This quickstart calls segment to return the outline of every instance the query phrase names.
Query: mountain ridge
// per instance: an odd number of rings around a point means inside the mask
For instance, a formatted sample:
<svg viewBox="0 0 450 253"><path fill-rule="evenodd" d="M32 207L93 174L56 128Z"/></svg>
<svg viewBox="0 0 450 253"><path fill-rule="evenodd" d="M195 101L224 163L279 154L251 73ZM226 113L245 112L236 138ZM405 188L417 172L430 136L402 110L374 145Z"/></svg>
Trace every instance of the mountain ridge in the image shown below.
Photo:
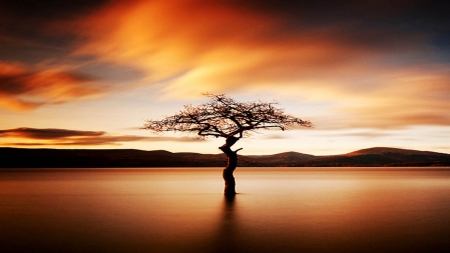
<svg viewBox="0 0 450 253"><path fill-rule="evenodd" d="M371 148L363 149L340 155L324 156L313 159L303 162L288 164L285 166L294 167L401 167L413 167L450 166L450 154L436 152L394 148L384 147L375 147Z"/></svg>
<svg viewBox="0 0 450 253"><path fill-rule="evenodd" d="M225 167L227 157L223 154L205 154L189 152L172 152L164 150L153 150L149 151L132 149L30 149L0 147L0 168L72 168L105 167ZM427 151L382 147L373 147L339 155L317 156L291 151L268 155L239 155L238 167L388 167L411 167L450 166L450 154Z"/></svg>
<svg viewBox="0 0 450 253"><path fill-rule="evenodd" d="M371 148L361 149L359 150L344 154L345 155L349 156L354 155L375 154L386 153L390 152L401 153L406 154L404 153L411 154L426 154L424 153L431 154L446 154L444 153L435 152L429 151L424 151L408 149L393 148L385 147L373 147Z"/></svg>

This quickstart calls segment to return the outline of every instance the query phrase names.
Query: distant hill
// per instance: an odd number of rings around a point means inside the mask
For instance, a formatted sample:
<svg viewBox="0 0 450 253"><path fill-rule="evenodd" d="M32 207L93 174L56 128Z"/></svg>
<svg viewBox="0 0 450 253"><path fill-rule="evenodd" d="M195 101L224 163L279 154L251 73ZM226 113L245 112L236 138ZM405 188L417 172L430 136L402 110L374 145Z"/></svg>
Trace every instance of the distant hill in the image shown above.
<svg viewBox="0 0 450 253"><path fill-rule="evenodd" d="M417 167L426 166L450 166L450 154L433 152L402 149L381 147L376 147L374 148L364 149L341 155L317 157L306 161L285 164L285 166L302 167L398 167L402 166L406 167L419 166Z"/></svg>
<svg viewBox="0 0 450 253"><path fill-rule="evenodd" d="M29 149L7 148L0 148L0 158L1 156L0 167L7 168L61 168L70 167L75 168L98 167L206 167L220 167L226 165L226 156L221 154L216 155L192 153L174 153L162 150L148 151L129 149L99 149L95 150L79 149Z"/></svg>
<svg viewBox="0 0 450 253"><path fill-rule="evenodd" d="M289 163L304 162L315 158L318 156L311 155L295 152L286 152L277 154L269 155L258 155L240 156L238 162L239 166L258 167L266 167L264 166L275 167L284 164Z"/></svg>
<svg viewBox="0 0 450 253"><path fill-rule="evenodd" d="M174 153L163 150L148 151L128 149L102 149L98 150L76 149L31 149L9 148L0 148L0 168L64 168L113 167L225 167L227 157L223 154L206 154L182 152ZM342 155L326 156L317 156L293 152L288 152L270 155L259 155L239 156L238 167L274 167L278 166L291 167L357 167L410 166L450 166L450 154L423 151L389 148L368 148Z"/></svg>

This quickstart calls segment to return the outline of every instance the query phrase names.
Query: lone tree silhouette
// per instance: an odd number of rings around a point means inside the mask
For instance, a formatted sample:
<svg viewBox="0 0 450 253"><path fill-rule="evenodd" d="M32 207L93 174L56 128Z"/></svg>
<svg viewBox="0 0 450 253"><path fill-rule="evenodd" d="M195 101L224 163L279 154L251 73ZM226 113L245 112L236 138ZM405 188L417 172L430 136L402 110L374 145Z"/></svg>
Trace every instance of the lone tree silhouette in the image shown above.
<svg viewBox="0 0 450 253"><path fill-rule="evenodd" d="M210 98L209 102L196 106L188 105L182 110L173 116L169 116L161 120L148 120L143 129L151 130L157 133L168 132L166 131L196 133L199 138L214 137L221 137L226 138L225 144L218 148L227 155L227 165L223 171L223 178L225 182L225 195L232 196L236 194L235 187L236 183L233 173L237 165L237 152L243 148L232 151L231 148L239 139L261 129L277 129L286 130L295 125L307 127L313 126L310 121L303 120L284 113L284 110L276 108L277 102L268 103L260 102L248 102L242 103L224 95L217 95L206 93L204 95Z"/></svg>

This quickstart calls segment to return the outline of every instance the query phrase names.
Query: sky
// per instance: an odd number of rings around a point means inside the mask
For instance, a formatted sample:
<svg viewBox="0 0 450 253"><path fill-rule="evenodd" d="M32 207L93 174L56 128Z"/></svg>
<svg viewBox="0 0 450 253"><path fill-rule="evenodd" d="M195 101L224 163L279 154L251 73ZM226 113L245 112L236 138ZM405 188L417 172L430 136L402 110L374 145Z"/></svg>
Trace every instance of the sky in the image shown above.
<svg viewBox="0 0 450 253"><path fill-rule="evenodd" d="M176 152L218 153L224 139L199 140L179 133L155 134L141 128L147 120L155 120L176 113L186 105L196 105L208 101L201 93L225 94L239 101L276 101L285 112L313 123L313 128L295 128L288 131L265 131L240 141L234 146L244 155L271 154L292 151L316 155L342 154L369 147L390 147L450 153L450 2L417 0L315 1L237 0L103 0L99 1L21 0L1 0L0 5L0 146L25 148L116 149L166 150Z"/></svg>

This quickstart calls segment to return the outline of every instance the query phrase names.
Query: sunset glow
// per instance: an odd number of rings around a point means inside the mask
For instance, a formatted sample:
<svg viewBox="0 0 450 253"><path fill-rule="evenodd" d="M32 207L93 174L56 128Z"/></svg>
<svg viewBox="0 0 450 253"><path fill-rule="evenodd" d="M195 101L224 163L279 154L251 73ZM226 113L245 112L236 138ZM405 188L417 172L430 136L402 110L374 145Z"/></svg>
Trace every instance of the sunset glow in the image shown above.
<svg viewBox="0 0 450 253"><path fill-rule="evenodd" d="M294 129L288 132L268 131L238 143L243 149L240 154L270 154L291 151L317 155L345 153L365 148L382 146L450 153L450 23L447 6L427 1L334 1L330 3L288 1L222 0L111 0L57 4L53 1L7 1L0 3L0 145L4 147L93 148L129 148L178 152L218 153L223 140L212 139L204 141L189 139L179 134L156 135L140 129L147 119L157 119L178 112L183 106L203 103L206 99L201 93L225 94L240 101L278 101L288 114L313 122L314 129Z"/></svg>

